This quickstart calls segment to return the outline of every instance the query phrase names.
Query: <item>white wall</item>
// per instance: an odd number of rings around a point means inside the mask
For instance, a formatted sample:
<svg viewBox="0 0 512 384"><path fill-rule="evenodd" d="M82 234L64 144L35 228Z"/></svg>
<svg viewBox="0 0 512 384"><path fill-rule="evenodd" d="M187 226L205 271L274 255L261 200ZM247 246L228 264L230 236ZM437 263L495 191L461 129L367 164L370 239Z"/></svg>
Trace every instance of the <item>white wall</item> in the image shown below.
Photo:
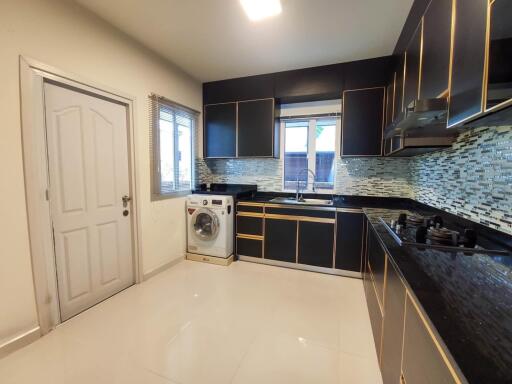
<svg viewBox="0 0 512 384"><path fill-rule="evenodd" d="M183 255L185 247L185 222L183 198L155 202L150 202L149 145L149 128L147 108L147 94L154 92L201 111L202 104L201 84L78 6L68 1L50 0L0 0L0 245L0 343L37 325L37 319L33 288L28 235L23 172L19 92L19 54L24 55L65 71L136 97L135 118L136 142L139 148L136 156L141 198L142 247L145 273Z"/></svg>

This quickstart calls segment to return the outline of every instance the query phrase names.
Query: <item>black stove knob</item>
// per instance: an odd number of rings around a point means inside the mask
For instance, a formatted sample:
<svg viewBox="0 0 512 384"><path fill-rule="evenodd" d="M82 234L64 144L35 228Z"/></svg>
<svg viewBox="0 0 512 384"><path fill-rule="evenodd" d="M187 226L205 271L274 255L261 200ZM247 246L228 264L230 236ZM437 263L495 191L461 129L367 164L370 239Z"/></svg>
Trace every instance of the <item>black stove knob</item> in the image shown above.
<svg viewBox="0 0 512 384"><path fill-rule="evenodd" d="M442 228L444 225L443 218L441 216L437 215L433 217L434 227L437 228Z"/></svg>
<svg viewBox="0 0 512 384"><path fill-rule="evenodd" d="M476 246L477 240L477 234L475 230L473 229L465 229L464 232L464 236L463 243L464 247L469 248L473 248Z"/></svg>
<svg viewBox="0 0 512 384"><path fill-rule="evenodd" d="M427 227L423 226L419 226L416 231L416 242L418 243L422 243L422 244L426 243L428 230Z"/></svg>
<svg viewBox="0 0 512 384"><path fill-rule="evenodd" d="M398 224L405 228L407 223L407 215L405 213L401 213L398 218Z"/></svg>

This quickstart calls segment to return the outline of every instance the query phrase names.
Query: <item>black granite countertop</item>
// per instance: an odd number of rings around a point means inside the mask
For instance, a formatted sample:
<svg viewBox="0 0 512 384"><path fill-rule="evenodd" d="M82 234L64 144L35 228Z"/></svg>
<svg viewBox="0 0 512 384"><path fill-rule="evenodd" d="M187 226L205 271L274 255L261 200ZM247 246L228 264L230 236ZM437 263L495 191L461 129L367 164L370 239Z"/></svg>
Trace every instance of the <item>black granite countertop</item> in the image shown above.
<svg viewBox="0 0 512 384"><path fill-rule="evenodd" d="M305 193L302 195L306 198L327 199L333 199L333 206L337 208L352 208L375 207L383 207L402 208L406 209L415 205L416 203L412 200L404 198L388 197L363 196L349 195L314 194L311 193ZM242 197L237 200L241 201L245 201L266 203L270 203L273 198L280 197L286 197L295 198L295 193L277 192L256 192L251 195Z"/></svg>
<svg viewBox="0 0 512 384"><path fill-rule="evenodd" d="M512 383L512 256L496 256L479 253L468 255L461 252L454 253L432 249L422 249L414 247L403 247L397 244L380 221L380 217L388 220L397 218L399 213L407 211L397 209L364 208L364 212L378 235L379 239L402 276L404 282L420 304L441 337L462 372L470 383Z"/></svg>

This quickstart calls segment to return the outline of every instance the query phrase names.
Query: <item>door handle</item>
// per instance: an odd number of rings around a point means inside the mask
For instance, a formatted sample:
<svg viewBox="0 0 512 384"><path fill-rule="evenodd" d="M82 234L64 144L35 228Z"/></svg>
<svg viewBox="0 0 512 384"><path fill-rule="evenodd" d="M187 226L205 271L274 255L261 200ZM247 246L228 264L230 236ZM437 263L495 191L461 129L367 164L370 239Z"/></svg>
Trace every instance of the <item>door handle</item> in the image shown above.
<svg viewBox="0 0 512 384"><path fill-rule="evenodd" d="M128 205L129 201L133 200L127 195L125 195L122 197L123 207L125 207L125 209Z"/></svg>

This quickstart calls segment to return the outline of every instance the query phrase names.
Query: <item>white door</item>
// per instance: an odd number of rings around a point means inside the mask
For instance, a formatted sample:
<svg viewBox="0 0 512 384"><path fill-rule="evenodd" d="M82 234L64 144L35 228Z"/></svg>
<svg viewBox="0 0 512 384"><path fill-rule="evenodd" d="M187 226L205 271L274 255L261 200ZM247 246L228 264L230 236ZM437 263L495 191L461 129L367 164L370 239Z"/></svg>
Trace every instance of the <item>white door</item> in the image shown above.
<svg viewBox="0 0 512 384"><path fill-rule="evenodd" d="M54 234L58 288L61 317L63 321L92 306L134 283L134 267L133 263L130 210L130 203L123 204L123 196L130 196L129 185L127 111L126 106L52 84L46 83L44 88L45 96L46 123L50 181L50 203Z"/></svg>

